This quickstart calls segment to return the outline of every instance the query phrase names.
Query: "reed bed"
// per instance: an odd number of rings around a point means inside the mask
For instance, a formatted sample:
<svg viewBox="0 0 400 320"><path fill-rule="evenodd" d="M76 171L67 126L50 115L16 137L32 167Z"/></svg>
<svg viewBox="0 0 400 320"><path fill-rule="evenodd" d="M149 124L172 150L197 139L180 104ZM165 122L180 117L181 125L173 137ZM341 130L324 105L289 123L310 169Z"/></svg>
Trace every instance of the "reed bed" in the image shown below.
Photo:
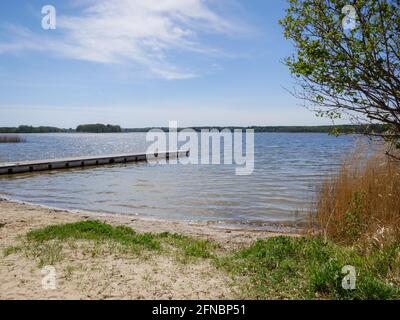
<svg viewBox="0 0 400 320"><path fill-rule="evenodd" d="M0 136L0 143L18 143L25 142L25 141L22 137L18 136L13 136L15 135L9 136L11 135L7 135L3 136Z"/></svg>
<svg viewBox="0 0 400 320"><path fill-rule="evenodd" d="M357 150L343 161L338 173L326 179L318 191L315 212L312 216L312 222L325 237L338 243L349 244L357 244L382 247L400 242L400 162L387 156L380 150L371 156L366 158L364 150Z"/></svg>

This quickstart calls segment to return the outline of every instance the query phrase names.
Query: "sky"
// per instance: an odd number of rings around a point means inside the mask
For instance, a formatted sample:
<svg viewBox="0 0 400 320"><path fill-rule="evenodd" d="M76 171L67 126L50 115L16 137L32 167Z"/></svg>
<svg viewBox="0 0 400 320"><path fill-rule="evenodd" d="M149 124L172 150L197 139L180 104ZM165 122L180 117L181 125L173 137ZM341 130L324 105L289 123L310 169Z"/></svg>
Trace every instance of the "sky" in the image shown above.
<svg viewBox="0 0 400 320"><path fill-rule="evenodd" d="M279 21L285 14L286 0L54 0L17 0L13 1L0 1L0 126L35 125L49 125L72 129L81 123L109 123L129 127L168 126L168 121L177 121L180 127L202 126L299 125L331 124L328 120L319 119L288 92L293 86L293 81L282 60L293 52L292 44L285 39ZM55 29L43 28L42 22L48 23L48 11L41 11L46 4L56 9Z"/></svg>

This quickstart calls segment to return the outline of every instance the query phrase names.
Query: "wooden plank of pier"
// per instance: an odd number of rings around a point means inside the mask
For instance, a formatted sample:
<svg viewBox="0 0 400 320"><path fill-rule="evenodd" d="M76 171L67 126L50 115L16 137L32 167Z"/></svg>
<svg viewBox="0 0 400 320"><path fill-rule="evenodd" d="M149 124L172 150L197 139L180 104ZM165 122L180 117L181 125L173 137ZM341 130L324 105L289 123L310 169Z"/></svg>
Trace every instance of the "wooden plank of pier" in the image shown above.
<svg viewBox="0 0 400 320"><path fill-rule="evenodd" d="M189 157L189 151L168 151L166 152L162 152L151 154L147 153L137 154L125 154L102 156L78 157L72 158L54 159L31 161L25 161L10 163L0 163L0 175L7 175L31 172L55 170L83 167L108 165L127 163L148 161L160 159L166 159L184 157Z"/></svg>

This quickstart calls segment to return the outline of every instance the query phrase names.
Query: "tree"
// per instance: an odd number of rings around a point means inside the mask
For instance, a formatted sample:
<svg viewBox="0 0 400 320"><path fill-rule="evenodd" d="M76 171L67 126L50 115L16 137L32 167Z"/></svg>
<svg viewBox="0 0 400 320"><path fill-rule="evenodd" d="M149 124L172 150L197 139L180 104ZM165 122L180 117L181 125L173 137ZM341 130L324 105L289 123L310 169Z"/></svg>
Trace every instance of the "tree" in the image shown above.
<svg viewBox="0 0 400 320"><path fill-rule="evenodd" d="M383 137L389 144L388 154L392 155L393 149L400 146L400 0L288 0L289 5L285 18L279 21L284 28L285 37L293 42L296 52L284 61L297 81L293 94L301 99L320 116L338 120L345 113L353 122L367 124L380 123L388 127L385 133L371 133L371 135Z"/></svg>
<svg viewBox="0 0 400 320"><path fill-rule="evenodd" d="M79 125L76 129L77 132L96 133L117 133L122 131L121 127L119 125L115 125L93 124L85 124L83 125Z"/></svg>

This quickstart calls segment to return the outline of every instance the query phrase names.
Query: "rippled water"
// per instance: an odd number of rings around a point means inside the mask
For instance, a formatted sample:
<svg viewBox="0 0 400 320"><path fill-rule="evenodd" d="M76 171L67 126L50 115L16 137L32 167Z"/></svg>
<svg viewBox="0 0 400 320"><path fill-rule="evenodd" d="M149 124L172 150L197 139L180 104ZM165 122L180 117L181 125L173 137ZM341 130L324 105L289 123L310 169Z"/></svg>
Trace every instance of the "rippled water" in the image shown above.
<svg viewBox="0 0 400 320"><path fill-rule="evenodd" d="M268 228L277 223L302 221L313 197L317 185L326 174L333 171L346 151L354 146L355 136L335 137L324 134L287 134L257 133L255 137L255 170L251 176L235 176L235 166L223 165L151 165L143 163L28 174L0 178L0 193L15 199L61 208L134 215L150 218L156 218L176 220L197 220L218 222L222 225L250 226L254 228ZM0 144L0 162L67 157L76 156L142 152L146 150L145 133L125 133L121 134L61 134L25 135L26 143L14 144Z"/></svg>

